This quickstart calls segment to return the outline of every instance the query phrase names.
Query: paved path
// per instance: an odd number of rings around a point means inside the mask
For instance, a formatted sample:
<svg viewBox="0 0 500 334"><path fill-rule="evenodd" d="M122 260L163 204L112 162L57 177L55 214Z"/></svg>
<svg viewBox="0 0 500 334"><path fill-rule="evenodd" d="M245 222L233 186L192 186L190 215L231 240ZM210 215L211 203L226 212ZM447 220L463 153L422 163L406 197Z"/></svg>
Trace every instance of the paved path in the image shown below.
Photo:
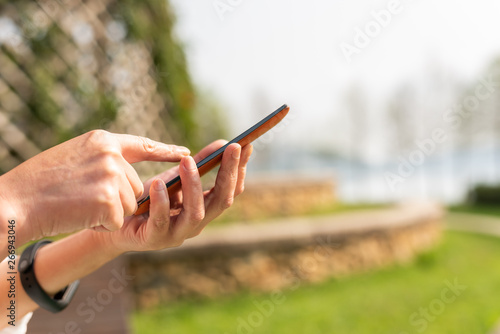
<svg viewBox="0 0 500 334"><path fill-rule="evenodd" d="M497 217L485 215L472 214L464 213L449 213L446 220L448 229L460 231L476 233L488 235L496 236L500 237L500 217ZM499 323L489 334L500 334L500 320Z"/></svg>
<svg viewBox="0 0 500 334"><path fill-rule="evenodd" d="M500 237L500 217L496 217L492 216L475 214L463 213L449 213L446 220L448 229L469 232L491 235Z"/></svg>
<svg viewBox="0 0 500 334"><path fill-rule="evenodd" d="M62 312L54 314L42 309L36 310L28 326L28 334L59 334L63 333L96 334L126 334L131 332L128 323L131 301L128 288L124 286L126 282L122 284L122 290L119 282L116 278L121 275L126 268L124 259L120 257L107 264L82 280L71 304ZM112 281L112 288L108 287Z"/></svg>

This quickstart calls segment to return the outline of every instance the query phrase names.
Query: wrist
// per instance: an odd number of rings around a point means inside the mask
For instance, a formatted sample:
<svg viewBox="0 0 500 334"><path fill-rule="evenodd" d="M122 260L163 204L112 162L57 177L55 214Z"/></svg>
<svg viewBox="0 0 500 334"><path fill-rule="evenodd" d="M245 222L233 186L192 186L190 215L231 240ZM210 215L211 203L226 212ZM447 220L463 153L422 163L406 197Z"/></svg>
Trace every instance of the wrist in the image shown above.
<svg viewBox="0 0 500 334"><path fill-rule="evenodd" d="M87 275L113 259L120 254L117 249L108 243L100 234L109 234L104 232L101 233L90 230L84 230L43 247L38 251L34 267L34 271L40 285L45 292L50 295L59 291L70 283Z"/></svg>
<svg viewBox="0 0 500 334"><path fill-rule="evenodd" d="M92 230L86 230L81 233L87 233L89 238L90 238L93 246L100 250L100 252L109 256L110 260L126 252L127 250L117 244L113 238L114 232L99 232Z"/></svg>
<svg viewBox="0 0 500 334"><path fill-rule="evenodd" d="M79 284L78 279L59 291L49 294L41 287L37 278L34 272L34 260L39 249L52 242L48 240L42 240L31 245L24 250L19 260L19 273L23 288L27 295L36 303L43 308L55 313L59 312L66 308L73 297Z"/></svg>

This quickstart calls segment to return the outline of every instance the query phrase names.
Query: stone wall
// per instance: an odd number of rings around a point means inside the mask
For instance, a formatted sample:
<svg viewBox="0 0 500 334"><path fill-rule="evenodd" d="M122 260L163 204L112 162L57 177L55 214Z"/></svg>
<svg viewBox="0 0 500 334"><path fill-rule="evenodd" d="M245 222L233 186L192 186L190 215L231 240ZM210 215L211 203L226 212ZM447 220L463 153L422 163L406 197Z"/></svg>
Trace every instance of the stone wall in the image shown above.
<svg viewBox="0 0 500 334"><path fill-rule="evenodd" d="M230 210L225 212L222 219L234 221L247 221L261 219L276 216L290 216L303 214L315 209L335 204L336 200L335 191L335 183L332 177L324 176L309 176L290 174L279 174L253 177L248 179L245 183L245 190L236 200Z"/></svg>
<svg viewBox="0 0 500 334"><path fill-rule="evenodd" d="M333 277L339 277L409 261L416 255L433 247L440 238L442 211L438 206L427 204L410 204L387 209L340 214L326 217L286 219L265 224L251 225L235 225L208 229L200 237L188 240L182 247L155 253L132 253L128 255L131 271L136 277L134 281L135 303L138 308L147 308L181 298L194 296L213 297L230 294L244 290L267 291L289 288L301 283L317 282Z"/></svg>

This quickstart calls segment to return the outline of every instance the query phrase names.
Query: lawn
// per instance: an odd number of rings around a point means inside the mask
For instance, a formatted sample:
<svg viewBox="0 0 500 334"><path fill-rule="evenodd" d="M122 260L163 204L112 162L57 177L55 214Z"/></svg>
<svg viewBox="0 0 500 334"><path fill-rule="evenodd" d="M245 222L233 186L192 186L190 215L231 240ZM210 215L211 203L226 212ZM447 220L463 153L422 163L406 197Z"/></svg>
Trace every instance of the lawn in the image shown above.
<svg viewBox="0 0 500 334"><path fill-rule="evenodd" d="M494 216L500 216L500 206L490 205L478 205L474 206L461 206L451 207L450 210L452 212L462 212L467 213L478 214Z"/></svg>
<svg viewBox="0 0 500 334"><path fill-rule="evenodd" d="M269 333L319 334L328 333L382 333L386 334L435 333L462 333L466 334L487 333L500 318L500 239L456 232L446 232L442 244L433 252L419 257L414 263L340 280L333 280L315 285L301 284L295 290L287 289L273 295L244 293L228 298L213 300L184 301L153 310L134 313L132 321L135 333L194 333L248 334Z"/></svg>

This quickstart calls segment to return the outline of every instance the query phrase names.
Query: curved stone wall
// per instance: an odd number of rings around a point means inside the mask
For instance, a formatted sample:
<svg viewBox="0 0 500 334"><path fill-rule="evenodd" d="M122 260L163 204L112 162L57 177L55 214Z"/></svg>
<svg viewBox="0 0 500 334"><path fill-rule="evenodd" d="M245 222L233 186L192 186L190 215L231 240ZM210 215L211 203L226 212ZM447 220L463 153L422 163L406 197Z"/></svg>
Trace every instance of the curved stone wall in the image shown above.
<svg viewBox="0 0 500 334"><path fill-rule="evenodd" d="M331 206L336 203L335 188L335 183L333 177L326 175L306 176L298 174L280 173L282 174L268 174L258 177L252 177L245 181L245 191L237 198L232 207L223 214L222 218L226 220L235 221L247 221L263 219L270 217L302 215L312 210L326 206Z"/></svg>
<svg viewBox="0 0 500 334"><path fill-rule="evenodd" d="M212 297L234 293L243 290L269 291L293 288L303 283L320 281L333 277L339 277L409 261L416 255L433 247L440 238L443 212L440 207L431 204L413 203L392 208L340 214L324 217L286 219L257 225L235 225L208 229L200 237L186 241L182 247L165 251L148 253L132 253L128 255L130 270L135 277L133 290L137 307L146 308L180 298L197 296Z"/></svg>

